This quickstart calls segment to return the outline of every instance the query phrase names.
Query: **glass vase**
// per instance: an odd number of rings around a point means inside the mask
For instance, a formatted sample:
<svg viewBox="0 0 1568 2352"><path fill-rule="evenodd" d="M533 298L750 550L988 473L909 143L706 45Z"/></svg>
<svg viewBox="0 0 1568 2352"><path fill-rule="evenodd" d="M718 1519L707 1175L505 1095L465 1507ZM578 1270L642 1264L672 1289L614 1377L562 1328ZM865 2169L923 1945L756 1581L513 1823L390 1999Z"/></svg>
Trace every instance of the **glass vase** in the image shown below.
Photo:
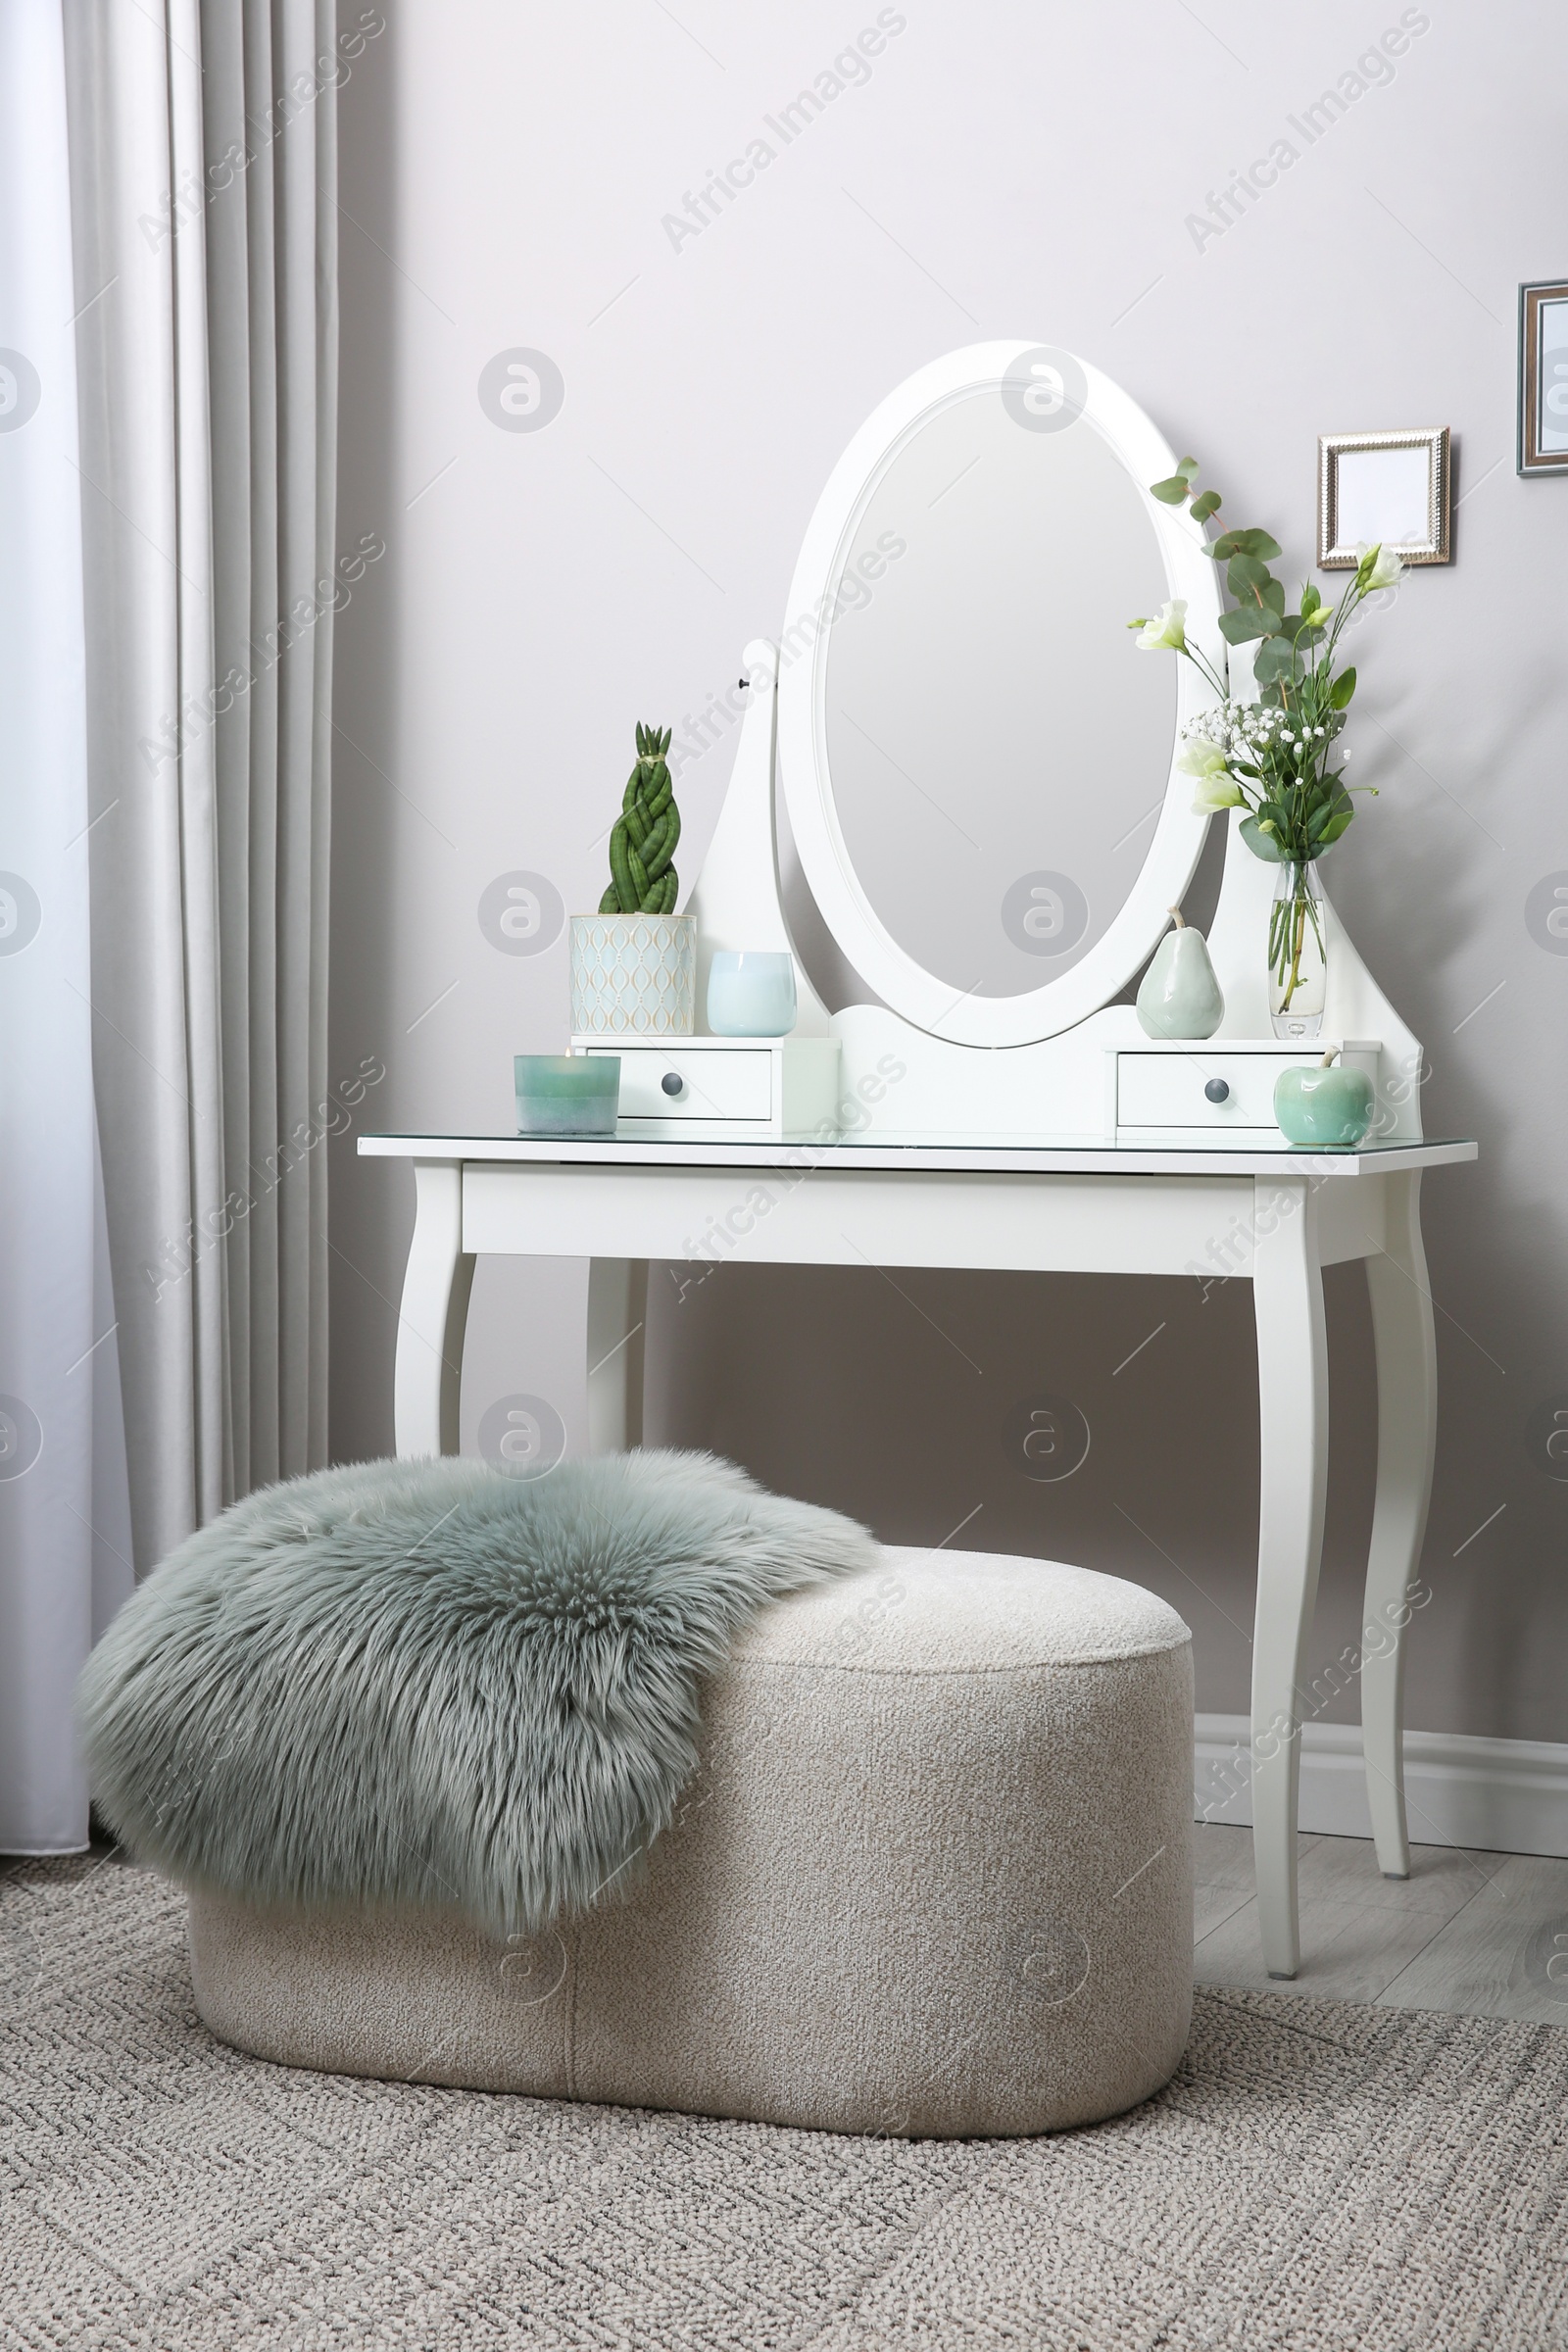
<svg viewBox="0 0 1568 2352"><path fill-rule="evenodd" d="M1270 1009L1274 1034L1281 1039L1303 1040L1318 1037L1322 1027L1326 989L1326 937L1323 900L1313 864L1287 862L1280 866L1269 913L1268 956Z"/></svg>

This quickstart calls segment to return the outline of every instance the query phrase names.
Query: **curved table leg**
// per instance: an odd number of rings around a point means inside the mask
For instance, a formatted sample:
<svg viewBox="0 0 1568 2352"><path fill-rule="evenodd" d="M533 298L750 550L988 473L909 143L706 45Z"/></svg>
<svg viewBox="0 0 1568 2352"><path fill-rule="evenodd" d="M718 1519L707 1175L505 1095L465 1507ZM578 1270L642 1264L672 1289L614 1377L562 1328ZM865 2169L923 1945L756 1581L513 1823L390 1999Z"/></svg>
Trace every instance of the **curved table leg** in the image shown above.
<svg viewBox="0 0 1568 2352"><path fill-rule="evenodd" d="M396 1452L401 1457L458 1453L463 1346L475 1258L462 1250L462 1165L456 1161L415 1160L416 1211L400 1306L395 1367L394 1420Z"/></svg>
<svg viewBox="0 0 1568 2352"><path fill-rule="evenodd" d="M648 1265L646 1260L595 1258L590 1261L587 1326L587 1392L588 1452L614 1452L640 1446L642 1440L644 1347L647 1306Z"/></svg>
<svg viewBox="0 0 1568 2352"><path fill-rule="evenodd" d="M1318 1581L1326 1485L1328 1414L1326 1341L1314 1190L1308 1179L1260 1179L1256 1185L1253 1282L1259 1380L1260 1456L1259 1556L1252 1673L1252 1780L1255 1882L1265 1966L1270 1977L1294 1978L1299 1959L1297 1890L1297 1827L1299 1754L1299 1685Z"/></svg>
<svg viewBox="0 0 1568 2352"><path fill-rule="evenodd" d="M1411 1589L1418 1575L1430 1497L1436 1438L1436 1366L1433 1311L1420 1227L1420 1172L1385 1177L1386 1247L1366 1261L1376 1352L1379 1425L1377 1478L1364 1602L1362 1648L1362 1722L1368 1798L1379 1868L1387 1878L1408 1878L1409 1860L1403 1783L1402 1735L1403 1630L1411 1612Z"/></svg>

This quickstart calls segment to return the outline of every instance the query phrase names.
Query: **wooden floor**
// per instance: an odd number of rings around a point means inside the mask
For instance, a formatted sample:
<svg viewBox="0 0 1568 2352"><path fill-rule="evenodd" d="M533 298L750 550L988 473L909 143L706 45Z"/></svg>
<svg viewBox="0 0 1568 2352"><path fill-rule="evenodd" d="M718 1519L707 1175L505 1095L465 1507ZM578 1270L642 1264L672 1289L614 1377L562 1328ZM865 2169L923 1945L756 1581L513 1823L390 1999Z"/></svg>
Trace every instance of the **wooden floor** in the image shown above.
<svg viewBox="0 0 1568 2352"><path fill-rule="evenodd" d="M1263 1967L1252 1888L1251 1832L1245 1828L1201 1822L1194 1826L1197 1880L1196 1973L1199 1984L1258 1988L1384 2005L1568 2026L1568 1859L1498 1854L1431 1846L1414 1846L1408 1882L1384 1880L1368 1840L1308 1834L1298 1838L1301 1967L1291 1984L1269 1981Z"/></svg>

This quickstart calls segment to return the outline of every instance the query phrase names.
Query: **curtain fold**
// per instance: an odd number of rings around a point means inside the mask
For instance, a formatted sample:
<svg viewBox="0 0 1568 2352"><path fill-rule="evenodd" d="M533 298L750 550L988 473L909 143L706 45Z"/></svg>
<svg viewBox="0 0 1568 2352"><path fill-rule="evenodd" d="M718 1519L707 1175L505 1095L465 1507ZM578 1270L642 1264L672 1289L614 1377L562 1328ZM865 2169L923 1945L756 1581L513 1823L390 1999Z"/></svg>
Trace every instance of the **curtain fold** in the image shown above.
<svg viewBox="0 0 1568 2352"><path fill-rule="evenodd" d="M139 1572L251 1485L318 1466L326 1456L325 1162L318 1105L324 1100L336 347L334 42L328 0L73 0L66 22L76 278L89 303L78 323L88 699L94 1056Z"/></svg>

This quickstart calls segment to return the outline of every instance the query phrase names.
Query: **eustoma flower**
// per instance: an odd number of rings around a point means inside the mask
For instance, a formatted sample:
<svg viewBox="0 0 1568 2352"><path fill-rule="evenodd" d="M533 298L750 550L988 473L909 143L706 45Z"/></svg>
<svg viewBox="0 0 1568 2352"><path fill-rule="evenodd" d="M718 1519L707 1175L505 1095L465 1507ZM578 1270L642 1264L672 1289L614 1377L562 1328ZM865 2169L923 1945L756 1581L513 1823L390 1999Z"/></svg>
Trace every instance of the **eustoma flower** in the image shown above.
<svg viewBox="0 0 1568 2352"><path fill-rule="evenodd" d="M1197 738L1177 765L1198 780L1192 808L1195 813L1206 813L1244 804L1244 795L1239 785L1229 773L1226 755L1216 744Z"/></svg>
<svg viewBox="0 0 1568 2352"><path fill-rule="evenodd" d="M1185 620L1187 608L1185 600L1169 600L1153 617L1132 625L1142 627L1142 633L1135 642L1140 650L1172 650L1183 653L1186 649Z"/></svg>
<svg viewBox="0 0 1568 2352"><path fill-rule="evenodd" d="M1360 542L1356 547L1357 564L1355 586L1362 594L1396 586L1403 575L1405 566L1392 551L1378 543Z"/></svg>

